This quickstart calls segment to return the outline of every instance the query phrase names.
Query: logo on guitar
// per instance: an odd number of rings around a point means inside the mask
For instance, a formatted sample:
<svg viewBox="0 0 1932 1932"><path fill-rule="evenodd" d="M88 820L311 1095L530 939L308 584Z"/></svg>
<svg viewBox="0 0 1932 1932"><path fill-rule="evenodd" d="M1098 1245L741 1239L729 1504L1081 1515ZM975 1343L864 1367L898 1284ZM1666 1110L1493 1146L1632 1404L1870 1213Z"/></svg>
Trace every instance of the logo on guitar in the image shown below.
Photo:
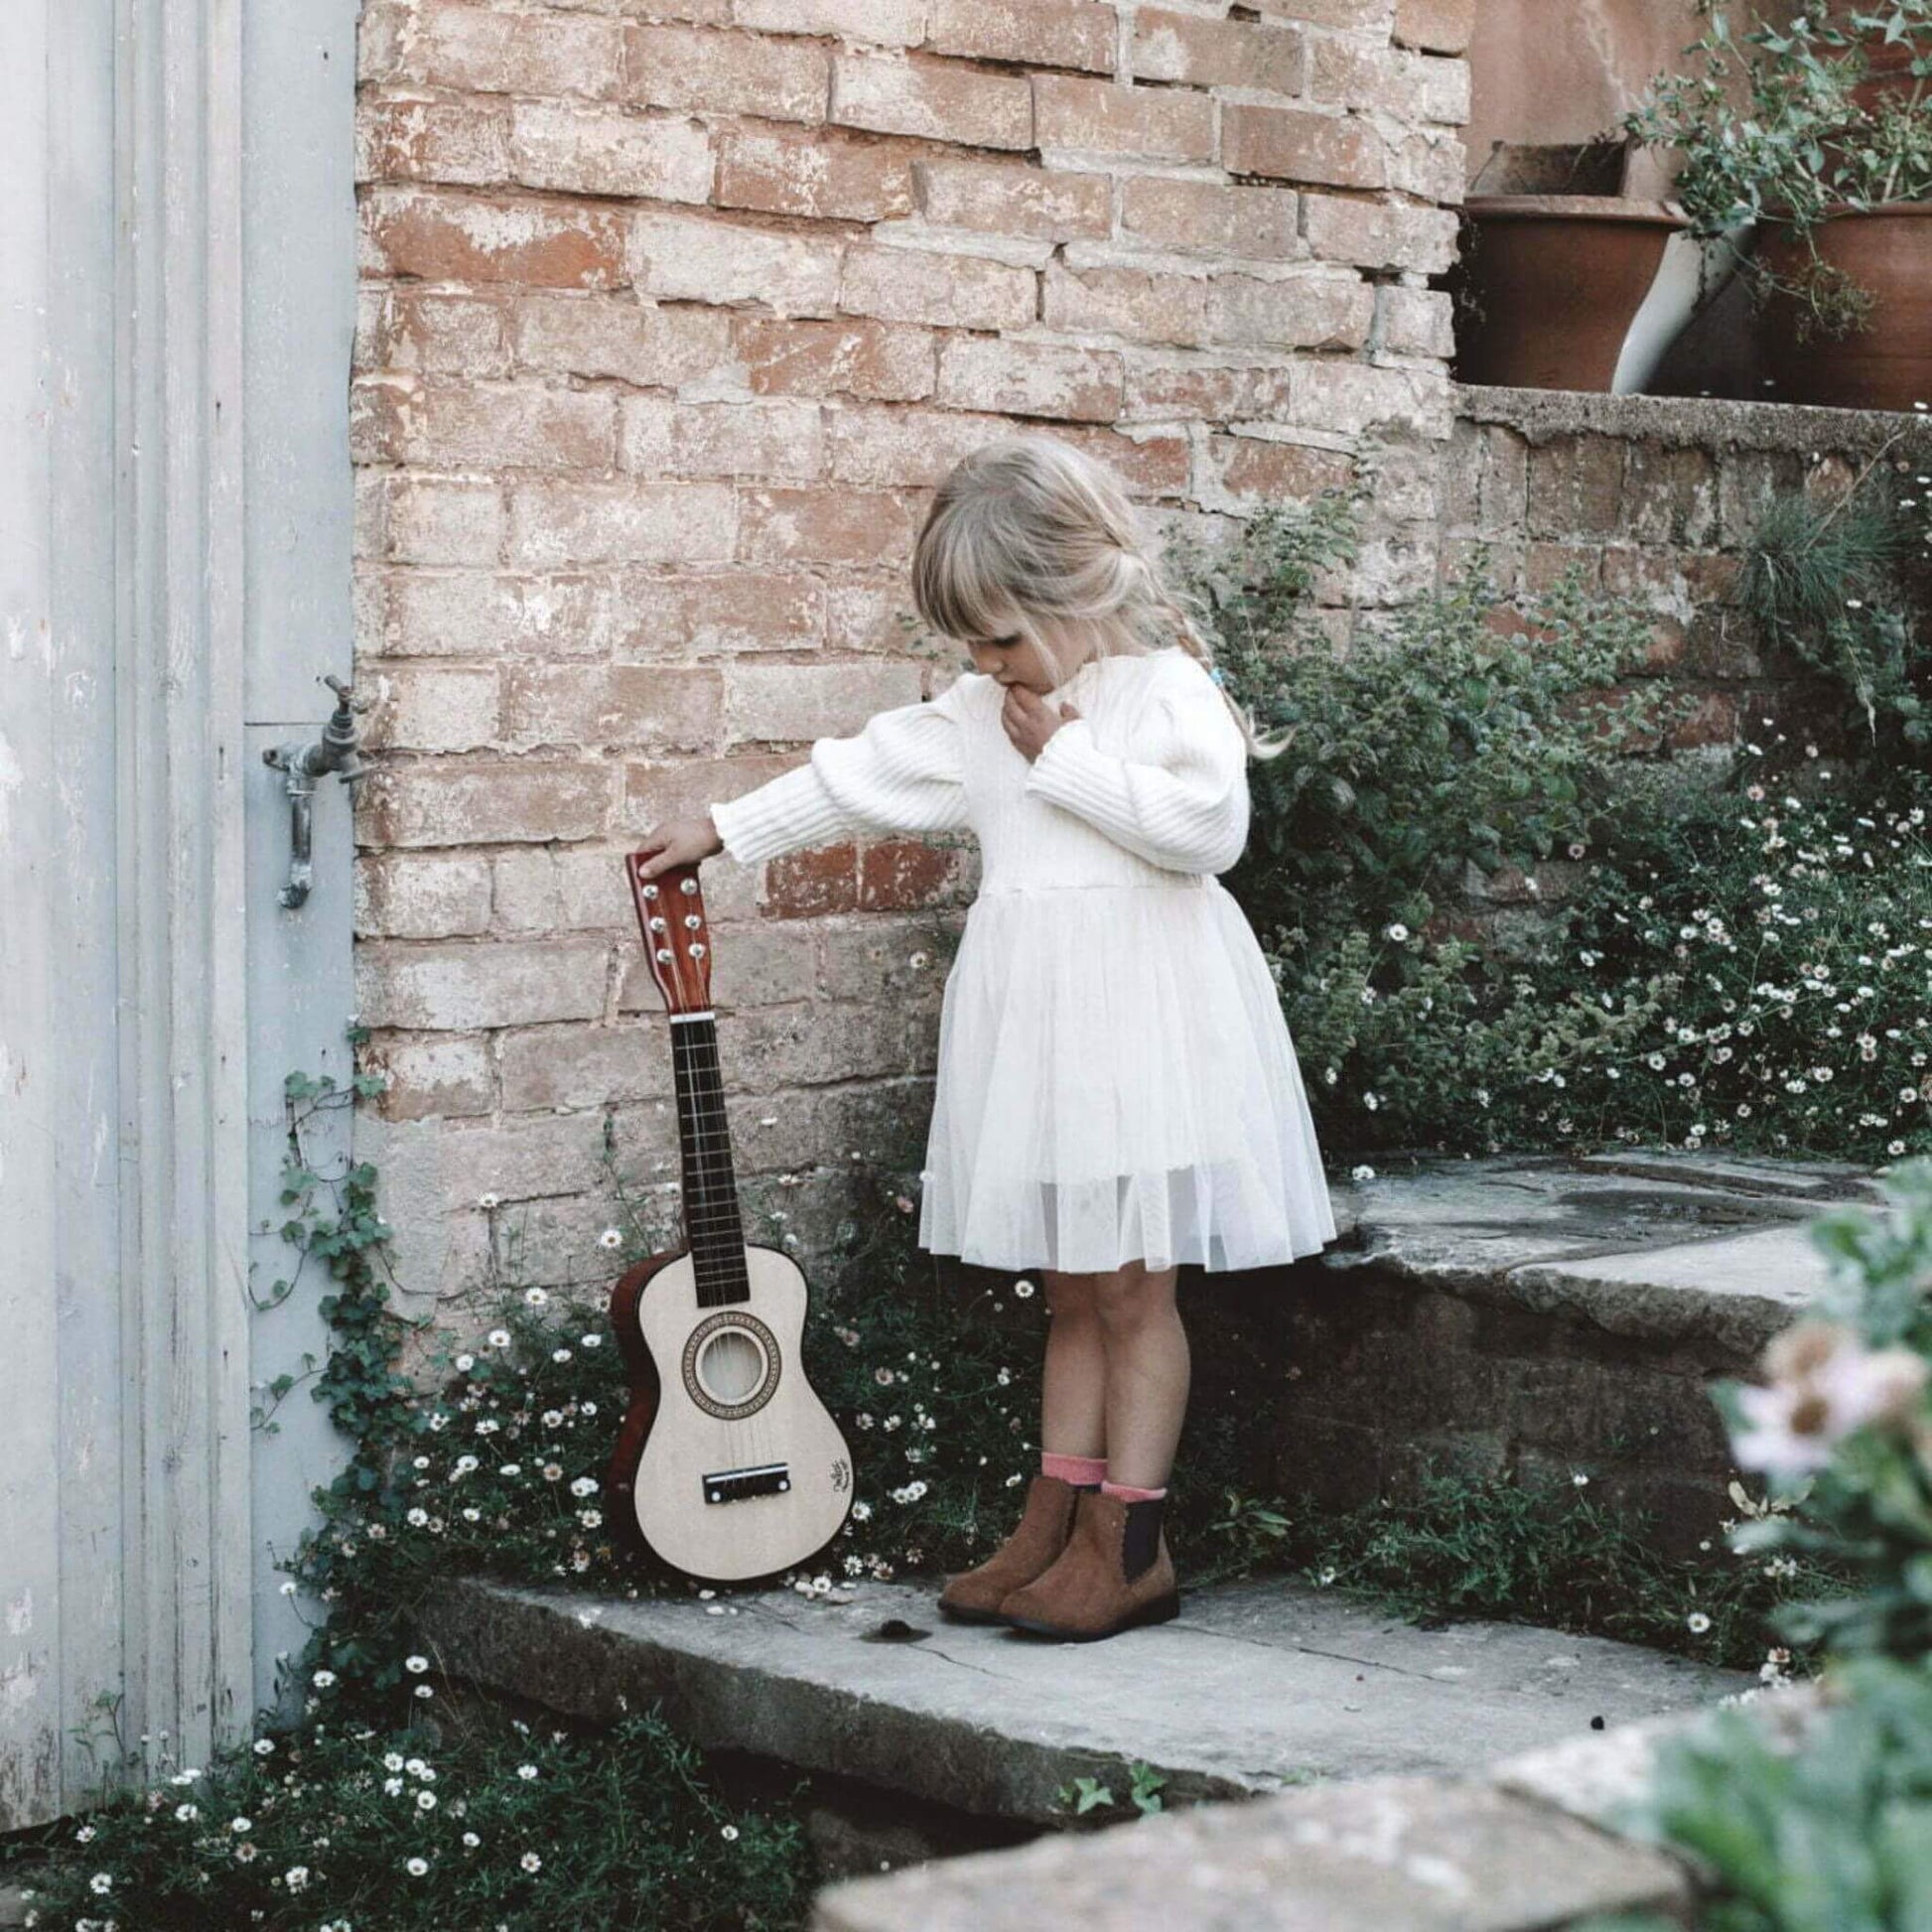
<svg viewBox="0 0 1932 1932"><path fill-rule="evenodd" d="M833 1488L837 1491L844 1491L850 1484L850 1466L847 1460L842 1458L834 1458L831 1468L831 1480Z"/></svg>

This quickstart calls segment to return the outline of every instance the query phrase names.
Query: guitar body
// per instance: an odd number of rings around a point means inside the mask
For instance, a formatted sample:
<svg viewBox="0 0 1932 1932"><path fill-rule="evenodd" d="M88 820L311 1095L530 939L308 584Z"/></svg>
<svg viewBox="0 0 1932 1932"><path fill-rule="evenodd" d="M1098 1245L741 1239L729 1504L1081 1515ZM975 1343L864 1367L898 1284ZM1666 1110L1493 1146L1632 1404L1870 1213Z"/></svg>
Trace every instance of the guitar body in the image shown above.
<svg viewBox="0 0 1932 1932"><path fill-rule="evenodd" d="M686 1248L636 1264L612 1291L611 1315L632 1392L605 1482L610 1516L626 1541L641 1543L670 1566L705 1581L738 1582L767 1577L810 1561L844 1526L854 1492L851 1449L804 1374L800 1346L809 1305L806 1278L788 1255L744 1242L709 989L710 945L695 867L671 868L654 880L640 876L646 854L625 859L649 965L667 1004L677 1097Z"/></svg>
<svg viewBox="0 0 1932 1932"><path fill-rule="evenodd" d="M799 1347L808 1307L808 1285L795 1263L776 1249L743 1249L750 1299L707 1310L697 1304L695 1264L689 1252L655 1258L623 1277L613 1300L613 1314L634 1391L609 1480L612 1513L668 1565L707 1581L742 1582L801 1566L829 1543L846 1521L853 1493L853 1468L846 1441L804 1375Z"/></svg>

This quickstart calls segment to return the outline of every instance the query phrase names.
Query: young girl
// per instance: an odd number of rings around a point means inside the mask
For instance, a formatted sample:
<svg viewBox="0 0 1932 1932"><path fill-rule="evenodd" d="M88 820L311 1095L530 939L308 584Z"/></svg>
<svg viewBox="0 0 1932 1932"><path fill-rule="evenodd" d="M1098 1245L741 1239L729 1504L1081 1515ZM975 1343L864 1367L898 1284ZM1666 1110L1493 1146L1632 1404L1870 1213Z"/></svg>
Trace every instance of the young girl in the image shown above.
<svg viewBox="0 0 1932 1932"><path fill-rule="evenodd" d="M923 621L965 647L975 666L935 700L881 712L856 737L817 741L807 761L753 791L645 833L646 876L724 851L746 865L859 833L975 832L983 877L945 986L918 1238L927 1250L1044 1278L1050 1318L1042 1376L1042 1457L1014 1536L985 1565L949 1580L938 1603L950 1615L1083 1641L1175 1615L1179 1602L1161 1515L1189 1386L1190 1355L1173 1297L1180 1263L1221 1271L1284 1263L1319 1250L1335 1232L1311 1117L1274 983L1250 926L1215 875L1236 863L1248 832L1247 757L1276 755L1220 689L1207 646L1161 579L1136 510L1106 468L1047 435L995 441L958 465L937 490L912 557L912 594Z"/></svg>

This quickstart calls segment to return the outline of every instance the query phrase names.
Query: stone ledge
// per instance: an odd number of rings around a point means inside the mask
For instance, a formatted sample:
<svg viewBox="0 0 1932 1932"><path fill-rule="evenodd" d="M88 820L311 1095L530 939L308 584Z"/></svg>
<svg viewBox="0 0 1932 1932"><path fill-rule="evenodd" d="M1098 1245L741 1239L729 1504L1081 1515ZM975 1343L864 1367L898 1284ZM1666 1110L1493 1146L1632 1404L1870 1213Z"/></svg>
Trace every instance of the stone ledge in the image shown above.
<svg viewBox="0 0 1932 1932"><path fill-rule="evenodd" d="M1565 436L1595 435L1711 450L1730 449L1774 453L1867 455L1924 421L1917 413L1840 409L1796 404L1714 398L1686 398L1465 385L1452 388L1452 407L1459 420L1511 428L1537 446ZM1921 443L1932 438L1932 431L1921 430Z"/></svg>
<svg viewBox="0 0 1932 1932"><path fill-rule="evenodd" d="M1365 1268L1465 1299L1511 1304L1531 1313L1577 1315L1611 1333L1662 1341L1711 1340L1743 1357L1788 1324L1826 1280L1826 1265L1803 1228L1823 1208L1876 1196L1866 1171L1841 1164L1748 1162L1714 1156L1630 1155L1585 1159L1427 1160L1335 1192L1348 1238L1322 1258L1331 1271Z"/></svg>
<svg viewBox="0 0 1932 1932"><path fill-rule="evenodd" d="M1078 1775L1122 1782L1136 1759L1166 1775L1170 1803L1256 1798L1308 1780L1394 1774L1468 1774L1497 1757L1589 1735L1592 1723L1618 1724L1704 1704L1751 1680L1636 1646L1508 1623L1462 1623L1426 1631L1305 1584L1267 1578L1183 1592L1181 1617L1093 1646L1041 1642L996 1626L951 1625L935 1614L935 1583L851 1586L848 1601L813 1600L787 1590L721 1591L712 1606L693 1597L626 1599L462 1579L441 1585L419 1619L419 1637L448 1671L581 1719L607 1722L662 1696L667 1719L692 1740L853 1778L977 1815L1040 1827L1066 1823L1056 1792ZM920 1635L894 1642L878 1634L894 1618Z"/></svg>
<svg viewBox="0 0 1932 1932"><path fill-rule="evenodd" d="M1049 1838L1019 1850L982 1854L827 1886L817 1896L810 1932L1032 1932L1043 1925L1078 1925L1085 1932L1138 1932L1157 1919L1166 1932L1546 1932L1593 1912L1653 1910L1682 1916L1691 1906L1690 1880L1676 1863L1657 1851L1623 1842L1539 1803L1480 1784L1392 1778L1148 1819L1089 1836Z"/></svg>

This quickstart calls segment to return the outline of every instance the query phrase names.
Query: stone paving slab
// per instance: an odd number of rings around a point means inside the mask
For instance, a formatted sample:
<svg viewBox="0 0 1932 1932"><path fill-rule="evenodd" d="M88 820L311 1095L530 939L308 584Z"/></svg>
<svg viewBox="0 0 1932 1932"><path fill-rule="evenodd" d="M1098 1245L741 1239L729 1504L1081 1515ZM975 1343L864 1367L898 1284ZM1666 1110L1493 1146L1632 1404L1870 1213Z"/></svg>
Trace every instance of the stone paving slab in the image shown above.
<svg viewBox="0 0 1932 1932"><path fill-rule="evenodd" d="M1350 1186L1345 1197L1353 1236L1323 1257L1330 1270L1369 1269L1466 1297L1506 1302L1531 1311L1576 1313L1613 1332L1660 1339L1711 1338L1749 1351L1787 1324L1825 1280L1825 1265L1804 1228L1827 1205L1871 1198L1874 1186L1865 1171L1840 1164L1755 1162L1707 1156L1633 1154L1573 1160L1425 1161Z"/></svg>
<svg viewBox="0 0 1932 1932"><path fill-rule="evenodd" d="M1018 1850L981 1854L829 1886L818 1893L810 1932L1036 1932L1039 1927L1075 1926L1090 1932L1547 1932L1589 1912L1644 1909L1682 1912L1691 1901L1688 1876L1661 1853L1611 1838L1561 1812L1482 1784L1382 1779L1145 1819L1092 1835L1054 1835Z"/></svg>
<svg viewBox="0 0 1932 1932"><path fill-rule="evenodd" d="M1308 1585L1268 1580L1184 1591L1180 1618L1094 1644L1067 1644L939 1618L930 1585L858 1585L847 1603L810 1599L788 1590L720 1592L720 1616L696 1598L623 1599L464 1580L443 1585L421 1619L421 1635L449 1670L582 1718L610 1720L662 1694L670 1720L701 1744L756 1751L804 1768L834 1771L985 1816L1042 1824L1066 1821L1056 1792L1077 1775L1117 1778L1137 1758L1168 1775L1171 1803L1250 1797L1304 1781L1394 1773L1468 1773L1494 1759L1646 1717L1710 1702L1752 1681L1630 1645L1496 1622L1419 1629ZM893 1619L924 1635L897 1642L879 1638Z"/></svg>

